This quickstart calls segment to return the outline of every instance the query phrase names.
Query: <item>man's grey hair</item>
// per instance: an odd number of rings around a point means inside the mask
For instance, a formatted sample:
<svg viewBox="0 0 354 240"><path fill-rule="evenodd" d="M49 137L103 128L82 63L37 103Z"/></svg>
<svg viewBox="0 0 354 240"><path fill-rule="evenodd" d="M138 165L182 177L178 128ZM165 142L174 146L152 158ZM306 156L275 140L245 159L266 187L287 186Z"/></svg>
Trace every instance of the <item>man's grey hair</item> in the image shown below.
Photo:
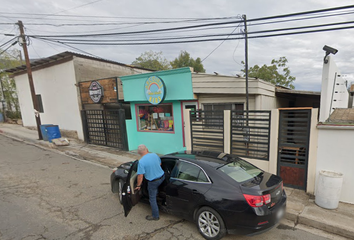
<svg viewBox="0 0 354 240"><path fill-rule="evenodd" d="M144 144L142 144L138 146L138 152L142 152L148 149L147 148Z"/></svg>

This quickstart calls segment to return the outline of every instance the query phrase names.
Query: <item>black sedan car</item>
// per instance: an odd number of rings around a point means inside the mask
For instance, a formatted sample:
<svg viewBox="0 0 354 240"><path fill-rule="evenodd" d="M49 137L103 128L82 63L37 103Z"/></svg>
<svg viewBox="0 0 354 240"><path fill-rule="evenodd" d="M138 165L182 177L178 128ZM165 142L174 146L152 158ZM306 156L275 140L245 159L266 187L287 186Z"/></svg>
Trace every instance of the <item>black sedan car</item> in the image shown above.
<svg viewBox="0 0 354 240"><path fill-rule="evenodd" d="M170 154L162 157L162 168L165 172L166 180L161 184L157 198L160 210L171 214L178 215L183 218L195 222L200 233L205 239L215 240L220 239L227 234L234 234L251 235L264 232L275 226L284 215L286 204L286 195L283 189L283 183L280 177L263 171L246 161L229 154L205 151L187 152ZM147 183L144 179L141 191L135 191L138 161L122 164L111 174L111 182L112 192L118 193L120 201L123 205L126 217L134 205L141 201L148 201Z"/></svg>

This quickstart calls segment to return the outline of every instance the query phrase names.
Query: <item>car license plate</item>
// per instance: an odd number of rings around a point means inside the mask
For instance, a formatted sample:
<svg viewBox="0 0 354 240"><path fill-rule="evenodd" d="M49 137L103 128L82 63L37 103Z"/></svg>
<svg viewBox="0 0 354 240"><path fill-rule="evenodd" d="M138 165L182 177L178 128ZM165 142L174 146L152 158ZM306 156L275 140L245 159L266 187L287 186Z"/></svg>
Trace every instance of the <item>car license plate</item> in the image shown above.
<svg viewBox="0 0 354 240"><path fill-rule="evenodd" d="M285 213L284 208L280 208L277 212L276 214L276 218L279 220L283 217Z"/></svg>

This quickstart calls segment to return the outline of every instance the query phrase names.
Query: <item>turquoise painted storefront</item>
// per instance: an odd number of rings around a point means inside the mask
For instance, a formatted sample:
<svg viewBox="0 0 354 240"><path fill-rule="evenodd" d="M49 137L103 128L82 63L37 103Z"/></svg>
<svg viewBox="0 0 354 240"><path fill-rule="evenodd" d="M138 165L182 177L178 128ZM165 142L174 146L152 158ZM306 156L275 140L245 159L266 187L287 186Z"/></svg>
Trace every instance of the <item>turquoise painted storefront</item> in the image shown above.
<svg viewBox="0 0 354 240"><path fill-rule="evenodd" d="M123 85L124 101L130 103L132 119L126 120L129 150L135 150L141 144L145 144L151 152L163 154L185 150L183 136L183 101L189 101L194 99L192 84L192 78L190 68L181 68L170 70L120 77ZM157 90L160 92L149 93L147 85L152 81L156 81L152 84L163 86L160 81L165 84L162 90L162 95L164 92L164 98L162 102L158 104L161 96L161 89ZM156 96L156 100L152 99Z"/></svg>

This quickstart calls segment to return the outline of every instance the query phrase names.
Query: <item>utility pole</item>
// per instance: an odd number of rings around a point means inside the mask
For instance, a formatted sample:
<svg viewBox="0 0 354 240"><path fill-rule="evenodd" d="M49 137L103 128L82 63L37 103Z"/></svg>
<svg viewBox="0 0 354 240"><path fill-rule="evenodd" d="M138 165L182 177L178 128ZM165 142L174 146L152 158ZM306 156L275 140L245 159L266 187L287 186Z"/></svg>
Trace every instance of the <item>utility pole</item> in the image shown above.
<svg viewBox="0 0 354 240"><path fill-rule="evenodd" d="M249 155L249 150L248 152L249 146L250 137L249 122L249 100L248 77L248 38L247 23L247 19L246 15L243 15L242 17L244 21L244 25L245 43L245 73L246 93L246 127L244 130L244 140L246 140L245 144L247 151L246 150L246 155Z"/></svg>
<svg viewBox="0 0 354 240"><path fill-rule="evenodd" d="M2 94L2 99L0 99L0 100L2 103L2 108L4 120L5 123L6 121L6 117L5 102L5 98L3 84L1 77L0 75L0 82ZM0 73L1 75L1 70Z"/></svg>
<svg viewBox="0 0 354 240"><path fill-rule="evenodd" d="M248 40L247 23L247 19L246 15L243 15L242 17L244 21L244 25L245 43L245 73L246 91L246 125L248 128L249 116L249 97L248 80Z"/></svg>
<svg viewBox="0 0 354 240"><path fill-rule="evenodd" d="M25 58L26 65L28 78L29 82L32 100L33 104L37 127L38 135L39 140L42 140L42 134L40 129L41 121L39 113L38 114L39 107L35 91L33 80L31 67L27 46L26 36L24 32L24 27L22 21L18 21L18 24L20 32L20 45L22 45Z"/></svg>

